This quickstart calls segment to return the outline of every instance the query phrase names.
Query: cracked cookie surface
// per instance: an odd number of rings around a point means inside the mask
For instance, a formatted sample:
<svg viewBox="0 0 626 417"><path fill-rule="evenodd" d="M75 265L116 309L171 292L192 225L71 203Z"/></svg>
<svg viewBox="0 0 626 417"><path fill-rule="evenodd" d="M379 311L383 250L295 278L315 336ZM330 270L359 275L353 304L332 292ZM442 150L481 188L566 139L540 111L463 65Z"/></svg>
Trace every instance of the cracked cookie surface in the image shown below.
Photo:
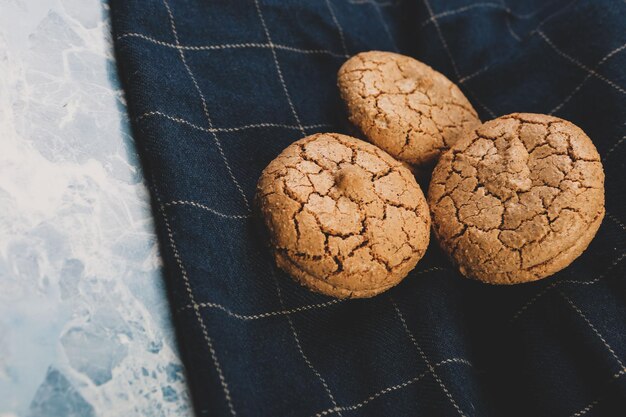
<svg viewBox="0 0 626 417"><path fill-rule="evenodd" d="M357 54L344 63L338 73L338 84L341 95L347 106L350 119L365 135L372 142L396 158L415 166L426 166L434 164L442 152L450 148L465 132L479 125L480 121L475 110L457 86L444 76L427 65L407 56L389 52L371 51Z"/></svg>
<svg viewBox="0 0 626 417"><path fill-rule="evenodd" d="M441 157L433 173L428 195L435 233L440 245L451 257L464 276L495 284L512 284L537 280L548 276L566 267L585 250L595 235L604 217L604 172L597 150L589 138L581 129L569 122L552 116L520 113L504 116L488 122L469 133Z"/></svg>
<svg viewBox="0 0 626 417"><path fill-rule="evenodd" d="M264 169L257 186L256 203L268 231L277 265L308 288L335 297L371 297L399 283L415 266L424 254L429 242L430 216L424 195L409 170L377 147L349 136L329 133L313 135L297 141L289 146Z"/></svg>

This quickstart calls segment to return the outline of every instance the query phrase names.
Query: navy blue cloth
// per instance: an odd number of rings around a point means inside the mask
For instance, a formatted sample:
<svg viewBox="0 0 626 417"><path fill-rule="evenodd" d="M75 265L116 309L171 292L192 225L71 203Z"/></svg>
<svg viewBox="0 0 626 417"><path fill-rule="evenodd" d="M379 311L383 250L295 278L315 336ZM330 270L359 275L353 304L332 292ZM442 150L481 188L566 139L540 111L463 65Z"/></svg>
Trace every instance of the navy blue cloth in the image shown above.
<svg viewBox="0 0 626 417"><path fill-rule="evenodd" d="M626 279L626 210L624 162L626 155L626 3L614 0L514 0L482 2L475 0L110 0L116 51L137 146L150 185L172 307L198 416L626 416ZM349 124L336 87L336 71L349 55L368 50L398 51L424 61L457 82L485 120L514 111L548 113L573 121L587 132L601 153L606 171L607 215L590 248L570 266L546 281L508 287L489 286L461 278L433 242L416 269L399 286L373 299L340 301L309 292L275 269L251 209L256 183L263 168L287 145L307 134L325 131L358 134Z"/></svg>

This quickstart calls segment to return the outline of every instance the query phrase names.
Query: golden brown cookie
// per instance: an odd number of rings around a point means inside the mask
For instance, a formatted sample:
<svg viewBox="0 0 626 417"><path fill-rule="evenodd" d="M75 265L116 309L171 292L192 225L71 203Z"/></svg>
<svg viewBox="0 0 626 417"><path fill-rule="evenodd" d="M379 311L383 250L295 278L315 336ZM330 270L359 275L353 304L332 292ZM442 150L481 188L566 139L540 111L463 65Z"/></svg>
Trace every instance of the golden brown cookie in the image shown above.
<svg viewBox="0 0 626 417"><path fill-rule="evenodd" d="M566 267L585 250L598 230L604 215L604 172L598 153L590 139L580 128L565 120L545 115L519 113L501 117L483 124L457 143L441 157L433 173L428 196L436 236L441 246L451 257L465 276L493 284L512 284L537 280L548 276Z"/></svg>
<svg viewBox="0 0 626 417"><path fill-rule="evenodd" d="M371 51L358 54L346 61L338 72L338 84L342 97L346 103L350 119L367 137L370 141L398 159L417 166L432 165L440 155L457 141L464 131L471 129L480 124L477 113L458 87L443 75L427 65L407 56L388 52Z"/></svg>
<svg viewBox="0 0 626 417"><path fill-rule="evenodd" d="M423 193L408 169L381 150L370 144L345 135L330 133L309 136L290 145L264 169L257 186L257 204L268 230L277 265L310 289L338 298L355 297L371 297L399 283L415 266L424 254L429 242L430 216Z"/></svg>

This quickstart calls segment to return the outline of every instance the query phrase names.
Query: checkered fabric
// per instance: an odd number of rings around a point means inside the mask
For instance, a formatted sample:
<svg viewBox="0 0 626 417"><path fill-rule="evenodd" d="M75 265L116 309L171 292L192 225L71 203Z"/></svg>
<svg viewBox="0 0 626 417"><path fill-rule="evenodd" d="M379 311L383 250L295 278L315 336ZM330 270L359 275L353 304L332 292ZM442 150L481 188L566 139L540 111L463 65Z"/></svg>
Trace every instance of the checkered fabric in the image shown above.
<svg viewBox="0 0 626 417"><path fill-rule="evenodd" d="M624 161L626 154L626 2L614 0L508 0L481 2L474 0L110 0L116 52L138 150L150 185L174 317L198 416L626 416L626 260L626 210ZM400 51L428 63L459 84L485 120L515 111L550 113L575 122L592 137L604 161L607 179L607 215L597 236L583 256L550 279L526 285L494 287L462 279L434 244L414 271L399 286L373 299L340 301L309 292L274 267L251 209L256 182L263 168L286 146L305 135L326 131L357 134L349 124L336 87L336 72L346 58L362 50Z"/></svg>

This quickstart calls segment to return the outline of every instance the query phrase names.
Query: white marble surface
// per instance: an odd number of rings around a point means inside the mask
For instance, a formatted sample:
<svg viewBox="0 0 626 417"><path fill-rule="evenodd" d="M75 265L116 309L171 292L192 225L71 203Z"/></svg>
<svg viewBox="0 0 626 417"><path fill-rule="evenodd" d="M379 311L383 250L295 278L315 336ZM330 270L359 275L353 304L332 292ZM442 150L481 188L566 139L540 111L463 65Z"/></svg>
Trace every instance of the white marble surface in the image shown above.
<svg viewBox="0 0 626 417"><path fill-rule="evenodd" d="M0 0L0 417L145 416L186 416L192 413L180 361L176 352L147 193L129 131L122 94L115 70L106 0Z"/></svg>

